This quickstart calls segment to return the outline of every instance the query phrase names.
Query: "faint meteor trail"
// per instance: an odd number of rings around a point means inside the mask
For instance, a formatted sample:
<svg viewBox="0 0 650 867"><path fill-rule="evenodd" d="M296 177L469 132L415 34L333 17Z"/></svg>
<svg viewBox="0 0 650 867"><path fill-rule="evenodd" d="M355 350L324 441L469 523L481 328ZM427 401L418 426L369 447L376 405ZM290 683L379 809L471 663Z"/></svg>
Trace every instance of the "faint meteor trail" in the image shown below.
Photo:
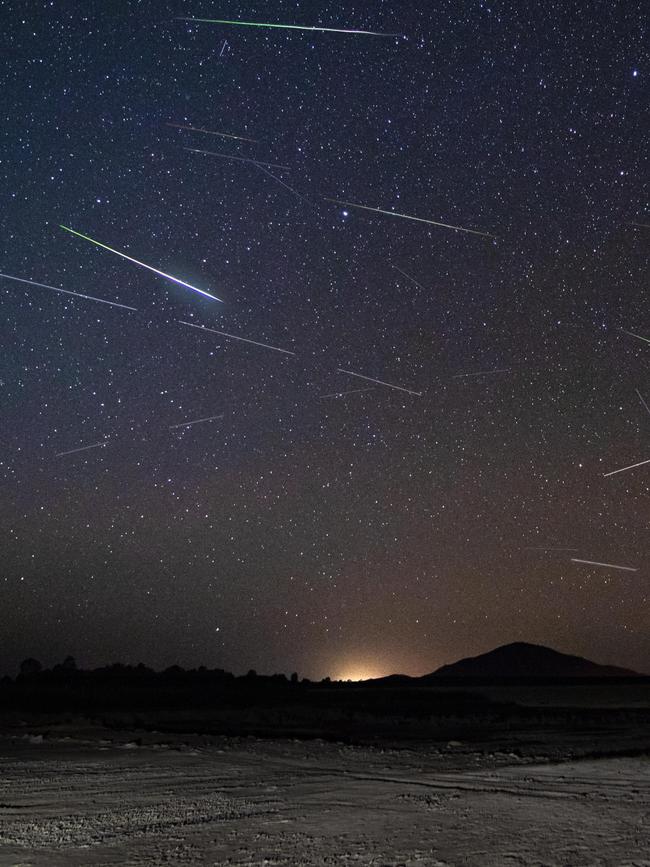
<svg viewBox="0 0 650 867"><path fill-rule="evenodd" d="M639 568L636 568L612 564L586 560L577 558L570 558L571 562L582 564L597 566L598 567L609 568L622 571L637 572Z"/></svg>
<svg viewBox="0 0 650 867"><path fill-rule="evenodd" d="M181 324L204 331L217 334L228 338L248 343L273 350L285 354L295 356L296 353L264 343L259 342L246 338L224 332L202 325L179 320L176 320Z"/></svg>
<svg viewBox="0 0 650 867"><path fill-rule="evenodd" d="M643 228L650 229L650 225L633 222L632 221L629 225Z"/></svg>
<svg viewBox="0 0 650 867"><path fill-rule="evenodd" d="M417 392L383 381L344 369L338 368L337 371L345 374L369 381L397 390L416 396L422 396L422 392Z"/></svg>
<svg viewBox="0 0 650 867"><path fill-rule="evenodd" d="M167 126L185 130L193 131L225 138L249 142L252 143L259 143L258 140L253 139L231 134L227 134L222 132L213 131L188 125L179 124L171 122L166 122Z"/></svg>
<svg viewBox="0 0 650 867"><path fill-rule="evenodd" d="M290 171L289 167L275 164L272 164L253 159L223 154L206 150L185 147L184 150L190 152L214 156L222 159L238 161L246 163L251 163L258 166L265 166L286 171Z"/></svg>
<svg viewBox="0 0 650 867"><path fill-rule="evenodd" d="M222 412L221 414L210 417L203 418L181 423L168 426L171 431L172 430L191 426L195 424L201 423L224 418L224 414Z"/></svg>
<svg viewBox="0 0 650 867"><path fill-rule="evenodd" d="M641 402L648 413L650 416L650 408L638 389L635 389L636 392Z"/></svg>
<svg viewBox="0 0 650 867"><path fill-rule="evenodd" d="M223 303L222 299L177 278L142 262L91 238L75 230L60 224L58 226L74 235L86 240L123 258L177 284L187 288L213 300Z"/></svg>
<svg viewBox="0 0 650 867"><path fill-rule="evenodd" d="M132 311L137 312L137 309L130 306L98 298L69 290L62 289L27 279L0 273L0 278L3 278L51 290L59 293L66 294L81 298Z"/></svg>
<svg viewBox="0 0 650 867"><path fill-rule="evenodd" d="M637 467L645 465L650 463L650 460L646 460L635 464L628 466L603 474L604 477L608 477Z"/></svg>
<svg viewBox="0 0 650 867"><path fill-rule="evenodd" d="M628 331L624 329L620 329L621 332L634 337L645 342L650 343L650 339L644 337Z"/></svg>
<svg viewBox="0 0 650 867"><path fill-rule="evenodd" d="M391 266L405 277L425 292L429 290L427 290L414 278L396 265Z"/></svg>
<svg viewBox="0 0 650 867"><path fill-rule="evenodd" d="M226 39L224 41L219 57L222 57L225 50L228 44Z"/></svg>
<svg viewBox="0 0 650 867"><path fill-rule="evenodd" d="M453 230L496 239L495 235L480 231L452 225L391 211L348 202L332 198L324 197L324 200L348 207L356 208L400 218L432 225Z"/></svg>
<svg viewBox="0 0 650 867"><path fill-rule="evenodd" d="M275 180L295 195L298 199L312 207L314 207L313 203L299 193L293 188L287 184L281 179L274 175L265 168L264 164L254 161L258 168L259 168L266 174Z"/></svg>
<svg viewBox="0 0 650 867"><path fill-rule="evenodd" d="M451 378L477 377L480 376L503 373L512 371L509 368L507 369L494 369L476 372L462 373L455 375Z"/></svg>
<svg viewBox="0 0 650 867"><path fill-rule="evenodd" d="M372 387L367 388L359 389L355 389L347 391L327 394L319 396L319 400L330 398L338 398L352 394L360 393L364 393L375 389Z"/></svg>
<svg viewBox="0 0 650 867"><path fill-rule="evenodd" d="M580 549L573 547L551 546L526 546L521 550L528 550L551 551L576 551Z"/></svg>
<svg viewBox="0 0 650 867"><path fill-rule="evenodd" d="M260 22L250 22L234 20L209 19L186 17L178 17L177 20L201 23L209 23L263 28L282 29L305 31L316 32L327 32L358 35L365 35L385 37L396 37L401 34L391 34L360 30L350 29L340 29L312 26L304 26L272 23Z"/></svg>
<svg viewBox="0 0 650 867"><path fill-rule="evenodd" d="M108 440L103 440L103 441L93 444L69 450L61 452L55 454L56 457L61 456L68 455L104 446L108 444Z"/></svg>

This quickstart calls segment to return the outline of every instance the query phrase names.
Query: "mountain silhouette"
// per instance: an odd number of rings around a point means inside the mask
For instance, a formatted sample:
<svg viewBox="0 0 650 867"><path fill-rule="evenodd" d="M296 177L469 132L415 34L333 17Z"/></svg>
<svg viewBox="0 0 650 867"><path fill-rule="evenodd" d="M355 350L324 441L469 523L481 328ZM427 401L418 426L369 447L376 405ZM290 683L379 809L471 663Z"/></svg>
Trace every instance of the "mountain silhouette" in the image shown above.
<svg viewBox="0 0 650 867"><path fill-rule="evenodd" d="M597 664L582 657L564 654L548 647L524 642L514 642L496 648L479 656L466 658L443 666L424 678L428 679L466 677L489 678L517 677L524 678L534 678L643 677L637 672L614 666Z"/></svg>

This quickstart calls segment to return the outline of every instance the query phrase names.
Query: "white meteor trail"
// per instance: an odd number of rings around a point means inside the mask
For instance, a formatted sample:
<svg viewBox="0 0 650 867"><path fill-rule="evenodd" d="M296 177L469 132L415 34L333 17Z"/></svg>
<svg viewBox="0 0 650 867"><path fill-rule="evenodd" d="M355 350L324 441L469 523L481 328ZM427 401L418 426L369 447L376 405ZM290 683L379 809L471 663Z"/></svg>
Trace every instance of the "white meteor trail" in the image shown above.
<svg viewBox="0 0 650 867"><path fill-rule="evenodd" d="M248 343L273 350L285 354L295 356L296 353L264 343L259 342L249 339L217 330L203 325L177 320L181 324L204 331L217 334L224 337Z"/></svg>
<svg viewBox="0 0 650 867"><path fill-rule="evenodd" d="M635 389L636 392L641 402L648 413L649 415L650 413L650 408L638 389Z"/></svg>
<svg viewBox="0 0 650 867"><path fill-rule="evenodd" d="M383 381L344 369L338 368L338 372L342 373L362 379L397 390L416 396L422 396L422 392L417 392Z"/></svg>
<svg viewBox="0 0 650 867"><path fill-rule="evenodd" d="M225 138L253 143L259 143L258 140L253 139L231 134L227 134L222 132L213 131L202 128L198 128L190 125L185 125L171 122L167 122L166 125L172 127L185 130L198 132Z"/></svg>
<svg viewBox="0 0 650 867"><path fill-rule="evenodd" d="M72 454L96 448L105 446L108 444L108 440L103 440L103 441L93 444L57 453L56 452L56 457Z"/></svg>
<svg viewBox="0 0 650 867"><path fill-rule="evenodd" d="M64 225L59 224L61 228L72 234L90 242L148 270L153 272L162 277L211 299L223 303L222 299L164 272L142 262L108 246Z"/></svg>
<svg viewBox="0 0 650 867"><path fill-rule="evenodd" d="M348 390L348 391L327 394L319 396L319 400L331 398L338 398L346 396L352 394L360 393L364 393L375 389L372 387L368 387L368 388Z"/></svg>
<svg viewBox="0 0 650 867"><path fill-rule="evenodd" d="M206 150L185 147L184 150L190 152L214 156L222 159L238 161L246 163L251 163L258 166L265 166L286 171L290 171L289 167L275 164L272 164L253 159L223 154Z"/></svg>
<svg viewBox="0 0 650 867"><path fill-rule="evenodd" d="M454 375L452 378L475 377L501 373L510 372L511 369L494 369L476 372L462 373Z"/></svg>
<svg viewBox="0 0 650 867"><path fill-rule="evenodd" d="M580 564L591 565L604 568L609 568L622 571L637 572L639 568L636 568L606 563L575 558L570 558L571 562Z"/></svg>
<svg viewBox="0 0 650 867"><path fill-rule="evenodd" d="M405 277L422 290L426 292L427 290L414 278L396 265L391 266Z"/></svg>
<svg viewBox="0 0 650 867"><path fill-rule="evenodd" d="M222 414L181 423L169 426L170 430L192 426L192 425L224 418L223 412Z"/></svg>
<svg viewBox="0 0 650 867"><path fill-rule="evenodd" d="M51 290L60 293L70 295L84 299L132 311L137 312L137 309L126 305L98 298L69 290L62 289L27 279L0 273L0 278L3 278Z"/></svg>
<svg viewBox="0 0 650 867"><path fill-rule="evenodd" d="M630 225L643 228L650 229L650 225L646 224L642 224L634 222L633 221Z"/></svg>
<svg viewBox="0 0 650 867"><path fill-rule="evenodd" d="M443 223L387 210L367 206L330 198L324 196L324 200L348 207L356 208L378 213L391 216L419 222L453 230L496 239L495 235L484 232Z"/></svg>
<svg viewBox="0 0 650 867"><path fill-rule="evenodd" d="M620 329L621 332L634 337L645 342L650 343L650 339L644 337L628 331L624 329Z"/></svg>
<svg viewBox="0 0 650 867"><path fill-rule="evenodd" d="M299 193L289 185L266 169L262 163L255 161L255 165L262 171L270 177L275 180L292 193L300 200L310 206L314 207L313 203Z"/></svg>
<svg viewBox="0 0 650 867"><path fill-rule="evenodd" d="M615 470L607 473L603 474L604 477L608 477L643 465L650 464L650 460L646 460L638 463Z"/></svg>
<svg viewBox="0 0 650 867"><path fill-rule="evenodd" d="M177 20L201 23L209 23L262 28L283 29L316 32L326 32L346 34L379 36L390 37L396 37L400 34L390 34L354 29L341 29L313 26L304 26L262 22L250 22L238 20L205 19L201 18L185 17L179 16Z"/></svg>

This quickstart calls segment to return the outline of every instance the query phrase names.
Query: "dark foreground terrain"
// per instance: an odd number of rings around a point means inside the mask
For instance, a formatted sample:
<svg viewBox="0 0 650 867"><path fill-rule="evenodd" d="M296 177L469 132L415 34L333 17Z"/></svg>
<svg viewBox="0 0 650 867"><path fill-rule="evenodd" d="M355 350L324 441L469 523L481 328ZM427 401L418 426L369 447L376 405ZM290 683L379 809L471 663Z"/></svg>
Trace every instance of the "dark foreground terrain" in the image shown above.
<svg viewBox="0 0 650 867"><path fill-rule="evenodd" d="M403 749L360 747L333 743L199 737L125 740L128 733L86 732L85 737L60 734L44 739L5 740L0 750L0 864L63 867L70 865L419 865L628 865L650 865L650 763L643 757L548 761L457 743Z"/></svg>
<svg viewBox="0 0 650 867"><path fill-rule="evenodd" d="M650 687L647 681L612 683L518 683L445 685L414 692L401 686L297 688L235 690L228 700L191 707L148 700L138 710L112 706L86 713L5 704L0 720L0 865L47 867L86 865L495 865L650 867Z"/></svg>

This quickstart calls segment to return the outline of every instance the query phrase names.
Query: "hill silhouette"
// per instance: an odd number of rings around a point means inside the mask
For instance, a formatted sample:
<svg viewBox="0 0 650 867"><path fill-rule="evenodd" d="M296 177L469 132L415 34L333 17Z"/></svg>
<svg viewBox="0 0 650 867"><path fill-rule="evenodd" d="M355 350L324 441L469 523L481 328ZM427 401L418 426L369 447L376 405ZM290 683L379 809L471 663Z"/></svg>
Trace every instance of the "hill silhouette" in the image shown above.
<svg viewBox="0 0 650 867"><path fill-rule="evenodd" d="M602 665L581 657L562 653L546 646L523 642L514 642L496 648L478 656L465 658L453 663L443 666L432 673L424 676L425 680L462 677L487 678L602 678L644 677L637 672L616 666Z"/></svg>

